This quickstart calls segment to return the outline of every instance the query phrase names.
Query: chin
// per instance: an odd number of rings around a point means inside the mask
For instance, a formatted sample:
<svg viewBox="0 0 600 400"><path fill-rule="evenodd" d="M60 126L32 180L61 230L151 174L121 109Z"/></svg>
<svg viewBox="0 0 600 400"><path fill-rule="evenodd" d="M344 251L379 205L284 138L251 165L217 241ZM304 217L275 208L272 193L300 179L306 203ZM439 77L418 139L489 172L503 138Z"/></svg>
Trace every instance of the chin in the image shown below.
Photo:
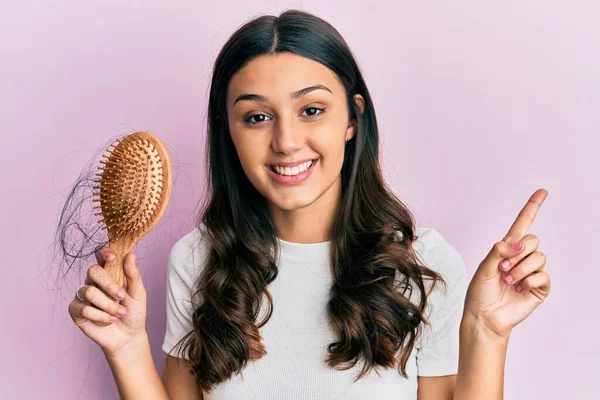
<svg viewBox="0 0 600 400"><path fill-rule="evenodd" d="M291 211L304 208L309 206L315 202L319 197L319 196L315 194L300 196L298 194L294 194L291 196L282 196L279 194L267 197L267 200L272 206L285 211Z"/></svg>

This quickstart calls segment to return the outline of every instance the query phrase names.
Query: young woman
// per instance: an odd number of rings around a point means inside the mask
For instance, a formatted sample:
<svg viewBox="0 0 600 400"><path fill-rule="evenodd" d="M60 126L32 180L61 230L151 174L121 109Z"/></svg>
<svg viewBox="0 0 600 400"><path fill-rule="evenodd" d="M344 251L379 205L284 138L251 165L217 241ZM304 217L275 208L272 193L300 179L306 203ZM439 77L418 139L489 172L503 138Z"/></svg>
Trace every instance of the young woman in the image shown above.
<svg viewBox="0 0 600 400"><path fill-rule="evenodd" d="M548 192L536 190L503 239L495 243L468 285L464 263L457 251L433 228L416 228L412 214L384 183L380 166L378 128L372 100L356 62L341 35L326 22L308 13L292 10L277 16L262 16L241 27L224 46L215 63L208 107L208 166L210 194L197 228L174 245L168 263L167 328L162 346L168 354L162 380L155 368L145 328L146 294L133 254L125 258L126 283L120 289L100 265L114 256L107 247L97 253L99 265L90 267L87 279L70 306L71 317L84 333L103 348L123 399L417 399L502 399L505 355L511 330L545 300L551 286L537 237L526 232Z"/></svg>

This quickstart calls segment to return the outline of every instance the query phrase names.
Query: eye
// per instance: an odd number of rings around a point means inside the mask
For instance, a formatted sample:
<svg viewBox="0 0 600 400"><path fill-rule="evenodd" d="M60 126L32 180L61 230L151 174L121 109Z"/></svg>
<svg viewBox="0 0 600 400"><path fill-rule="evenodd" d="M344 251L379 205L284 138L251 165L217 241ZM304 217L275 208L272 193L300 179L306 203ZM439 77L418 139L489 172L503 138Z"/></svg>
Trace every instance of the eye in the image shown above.
<svg viewBox="0 0 600 400"><path fill-rule="evenodd" d="M312 110L316 110L321 111L318 113L312 114L310 115L306 115L310 118L314 118L323 113L325 109L324 108L312 107L308 107L303 111Z"/></svg>
<svg viewBox="0 0 600 400"><path fill-rule="evenodd" d="M267 117L267 114L257 113L255 114L254 114L245 119L244 122L249 123L247 124L255 125L260 123L264 121L264 119L260 121L255 121L257 120L252 121L252 118L259 117Z"/></svg>
<svg viewBox="0 0 600 400"><path fill-rule="evenodd" d="M256 113L252 115L251 115L243 121L251 125L257 125L265 121L265 117L269 118L266 114L260 113ZM305 115L309 118L315 118L319 115L325 112L325 108L313 107L308 107L303 110L303 112L310 110L314 110L319 112L317 113L308 113L311 115ZM257 121L256 119L252 119L256 117L260 117L261 119Z"/></svg>

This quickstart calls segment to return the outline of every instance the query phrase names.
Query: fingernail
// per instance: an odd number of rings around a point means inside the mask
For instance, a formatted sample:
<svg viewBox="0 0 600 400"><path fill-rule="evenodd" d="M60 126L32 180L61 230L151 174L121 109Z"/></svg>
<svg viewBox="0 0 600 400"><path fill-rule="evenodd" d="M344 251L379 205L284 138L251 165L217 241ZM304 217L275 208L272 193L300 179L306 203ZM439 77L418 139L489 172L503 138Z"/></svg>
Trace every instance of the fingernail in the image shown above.
<svg viewBox="0 0 600 400"><path fill-rule="evenodd" d="M113 316L111 316L110 319L110 321L114 323L114 322L118 321L118 318Z"/></svg>
<svg viewBox="0 0 600 400"><path fill-rule="evenodd" d="M500 267L505 270L509 268L510 264L509 260L508 259L504 259L500 264Z"/></svg>
<svg viewBox="0 0 600 400"><path fill-rule="evenodd" d="M110 261L113 257L113 253L109 252L107 252L106 254L105 252L104 258L106 261Z"/></svg>
<svg viewBox="0 0 600 400"><path fill-rule="evenodd" d="M505 282L509 284L514 280L512 279L514 279L512 275L508 274L507 274L504 279Z"/></svg>
<svg viewBox="0 0 600 400"><path fill-rule="evenodd" d="M520 242L515 242L511 244L512 249L515 250L520 250L522 247L523 243L519 241Z"/></svg>
<svg viewBox="0 0 600 400"><path fill-rule="evenodd" d="M520 284L515 287L516 291L520 293L522 290L522 288Z"/></svg>
<svg viewBox="0 0 600 400"><path fill-rule="evenodd" d="M126 309L124 307L120 307L117 313L118 315L122 317L123 316L126 314Z"/></svg>
<svg viewBox="0 0 600 400"><path fill-rule="evenodd" d="M125 291L122 289L120 289L117 294L117 298L121 300L125 298Z"/></svg>

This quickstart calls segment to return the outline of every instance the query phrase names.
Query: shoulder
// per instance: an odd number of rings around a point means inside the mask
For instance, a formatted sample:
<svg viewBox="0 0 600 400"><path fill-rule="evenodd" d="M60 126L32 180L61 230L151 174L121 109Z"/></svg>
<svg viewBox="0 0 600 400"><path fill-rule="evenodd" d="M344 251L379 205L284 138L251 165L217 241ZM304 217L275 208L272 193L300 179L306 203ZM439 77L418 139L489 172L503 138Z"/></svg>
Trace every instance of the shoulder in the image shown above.
<svg viewBox="0 0 600 400"><path fill-rule="evenodd" d="M177 280L189 286L195 281L203 269L209 254L210 248L208 237L205 232L201 227L196 227L175 242L170 251L168 263L168 276L170 280Z"/></svg>
<svg viewBox="0 0 600 400"><path fill-rule="evenodd" d="M415 233L418 238L413 243L413 247L421 259L426 265L429 268L440 274L447 281L450 286L458 280L464 279L466 275L466 267L463 258L456 248L443 237L440 232L433 228L416 228Z"/></svg>
<svg viewBox="0 0 600 400"><path fill-rule="evenodd" d="M414 248L425 265L441 275L445 283L440 285L436 284L434 290L430 292L431 281L425 282L425 287L428 293L425 314L428 323L422 326L421 336L415 345L419 350L417 360L419 371L418 376L439 376L456 374L458 359L459 329L464 309L464 303L468 285L468 279L466 267L462 257L455 247L448 242L438 231L432 228L420 228L414 233L419 237L413 243ZM420 292L415 297L420 300Z"/></svg>
<svg viewBox="0 0 600 400"><path fill-rule="evenodd" d="M186 334L193 330L192 316L194 311L203 300L202 292L196 286L199 282L199 278L204 267L209 250L207 236L199 228L195 228L176 241L170 251L168 261L166 291L166 302L167 320L165 337L163 343L163 349L168 355ZM179 354L183 359L187 356Z"/></svg>

